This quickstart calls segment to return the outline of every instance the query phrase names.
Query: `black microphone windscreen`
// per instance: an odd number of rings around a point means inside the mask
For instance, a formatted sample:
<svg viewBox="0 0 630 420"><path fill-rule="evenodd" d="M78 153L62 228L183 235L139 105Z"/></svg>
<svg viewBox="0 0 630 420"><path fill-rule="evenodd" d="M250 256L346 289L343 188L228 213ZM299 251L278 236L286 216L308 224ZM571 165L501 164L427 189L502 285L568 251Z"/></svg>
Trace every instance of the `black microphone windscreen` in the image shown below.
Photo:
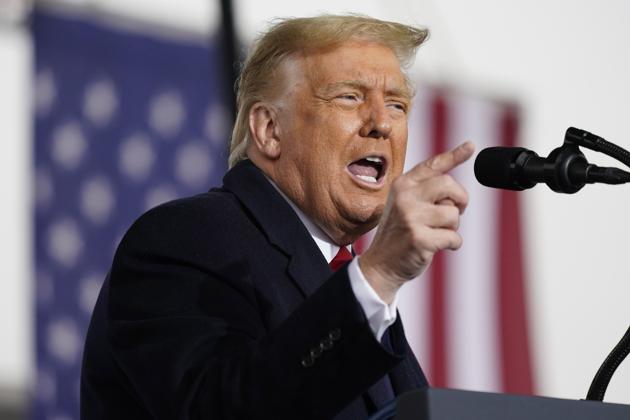
<svg viewBox="0 0 630 420"><path fill-rule="evenodd" d="M522 186L517 178L519 171L516 167L516 160L524 153L533 153L524 148L510 147L491 147L482 150L476 157L474 165L474 171L476 179L483 185L489 187L521 191L532 186Z"/></svg>

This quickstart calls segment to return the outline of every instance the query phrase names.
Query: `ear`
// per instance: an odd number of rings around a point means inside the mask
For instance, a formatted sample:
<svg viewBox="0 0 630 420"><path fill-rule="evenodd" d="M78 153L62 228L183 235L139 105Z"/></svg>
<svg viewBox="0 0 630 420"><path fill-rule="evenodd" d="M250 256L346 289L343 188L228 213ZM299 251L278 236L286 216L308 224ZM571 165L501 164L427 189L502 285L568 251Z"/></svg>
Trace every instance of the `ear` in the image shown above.
<svg viewBox="0 0 630 420"><path fill-rule="evenodd" d="M275 108L268 103L258 102L251 107L249 114L249 127L253 145L257 149L259 153L271 160L277 159L280 155L280 140L278 136L279 130L277 115Z"/></svg>

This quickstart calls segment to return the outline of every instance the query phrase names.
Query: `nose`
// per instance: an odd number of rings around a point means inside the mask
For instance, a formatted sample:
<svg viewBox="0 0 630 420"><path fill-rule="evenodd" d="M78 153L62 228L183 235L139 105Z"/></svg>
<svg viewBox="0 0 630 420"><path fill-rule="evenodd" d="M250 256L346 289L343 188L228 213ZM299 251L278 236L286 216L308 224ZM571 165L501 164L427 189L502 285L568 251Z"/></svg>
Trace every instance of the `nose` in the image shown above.
<svg viewBox="0 0 630 420"><path fill-rule="evenodd" d="M388 139L392 131L392 127L388 110L383 99L379 98L366 102L365 107L365 114L364 123L360 131L360 135L363 137L377 138L382 139Z"/></svg>

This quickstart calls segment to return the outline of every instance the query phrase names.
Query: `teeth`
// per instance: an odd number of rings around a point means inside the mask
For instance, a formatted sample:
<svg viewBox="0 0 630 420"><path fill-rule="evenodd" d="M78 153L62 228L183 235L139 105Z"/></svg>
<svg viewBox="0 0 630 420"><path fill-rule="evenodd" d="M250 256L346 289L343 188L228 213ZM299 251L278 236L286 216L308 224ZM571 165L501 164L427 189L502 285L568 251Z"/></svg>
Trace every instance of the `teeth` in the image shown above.
<svg viewBox="0 0 630 420"><path fill-rule="evenodd" d="M359 178L367 182L372 183L377 183L377 181L375 177L364 175L355 175Z"/></svg>
<svg viewBox="0 0 630 420"><path fill-rule="evenodd" d="M379 157L371 156L369 156L364 159L371 162L373 162L377 163L382 164L382 159Z"/></svg>

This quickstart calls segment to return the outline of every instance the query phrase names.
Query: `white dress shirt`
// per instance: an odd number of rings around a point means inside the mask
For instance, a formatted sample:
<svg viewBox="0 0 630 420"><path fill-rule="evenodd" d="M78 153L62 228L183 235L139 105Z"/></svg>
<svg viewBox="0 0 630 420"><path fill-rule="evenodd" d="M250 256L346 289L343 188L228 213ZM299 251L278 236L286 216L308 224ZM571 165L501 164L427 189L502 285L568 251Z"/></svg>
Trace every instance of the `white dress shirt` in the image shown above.
<svg viewBox="0 0 630 420"><path fill-rule="evenodd" d="M396 321L398 295L396 294L392 303L388 305L382 300L368 282L362 272L358 263L359 257L354 257L348 267L348 273L352 290L357 300L361 306L365 314L369 324L378 341L380 341L386 329ZM335 257L340 247L333 243L331 239L316 225L283 193L271 179L267 178L281 195L293 209L307 229L328 263Z"/></svg>

